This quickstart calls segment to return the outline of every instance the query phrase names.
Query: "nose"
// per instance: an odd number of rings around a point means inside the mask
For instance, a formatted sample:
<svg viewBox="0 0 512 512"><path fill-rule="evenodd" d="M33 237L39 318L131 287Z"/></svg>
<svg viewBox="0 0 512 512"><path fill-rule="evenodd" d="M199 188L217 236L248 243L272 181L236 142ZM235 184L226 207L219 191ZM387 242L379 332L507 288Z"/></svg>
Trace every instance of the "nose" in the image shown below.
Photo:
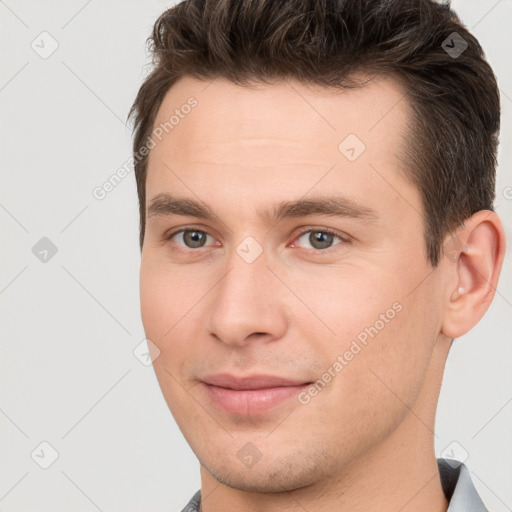
<svg viewBox="0 0 512 512"><path fill-rule="evenodd" d="M208 317L208 327L210 334L225 344L232 346L243 346L256 340L267 342L273 341L283 337L288 326L288 320L285 287L267 266L267 259L264 251L254 262L248 263L234 252L226 267L226 273L211 293Z"/></svg>

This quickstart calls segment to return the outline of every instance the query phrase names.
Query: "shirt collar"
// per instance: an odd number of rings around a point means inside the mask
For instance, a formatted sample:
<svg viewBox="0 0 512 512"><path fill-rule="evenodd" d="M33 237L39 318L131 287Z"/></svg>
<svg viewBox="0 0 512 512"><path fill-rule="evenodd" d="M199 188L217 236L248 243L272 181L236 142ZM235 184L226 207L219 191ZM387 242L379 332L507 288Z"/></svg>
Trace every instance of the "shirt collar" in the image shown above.
<svg viewBox="0 0 512 512"><path fill-rule="evenodd" d="M449 506L446 512L488 512L488 511L477 492L472 481L468 468L462 463L457 460L438 458L437 461L443 490L449 502Z"/></svg>

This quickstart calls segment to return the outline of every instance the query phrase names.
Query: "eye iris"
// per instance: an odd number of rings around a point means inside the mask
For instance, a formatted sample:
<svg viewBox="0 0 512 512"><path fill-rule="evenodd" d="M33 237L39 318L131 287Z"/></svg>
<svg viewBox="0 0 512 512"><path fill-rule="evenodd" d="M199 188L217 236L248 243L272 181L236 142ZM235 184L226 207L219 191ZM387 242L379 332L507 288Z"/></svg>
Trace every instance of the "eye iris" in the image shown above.
<svg viewBox="0 0 512 512"><path fill-rule="evenodd" d="M317 249L323 249L327 248L331 246L333 241L333 235L329 233L321 232L312 232L309 237L309 240L313 247ZM317 246L318 242L320 246Z"/></svg>
<svg viewBox="0 0 512 512"><path fill-rule="evenodd" d="M198 231L193 230L191 231L185 231L183 234L183 238L186 245L192 248L196 248L201 247L204 243L206 239L206 233Z"/></svg>

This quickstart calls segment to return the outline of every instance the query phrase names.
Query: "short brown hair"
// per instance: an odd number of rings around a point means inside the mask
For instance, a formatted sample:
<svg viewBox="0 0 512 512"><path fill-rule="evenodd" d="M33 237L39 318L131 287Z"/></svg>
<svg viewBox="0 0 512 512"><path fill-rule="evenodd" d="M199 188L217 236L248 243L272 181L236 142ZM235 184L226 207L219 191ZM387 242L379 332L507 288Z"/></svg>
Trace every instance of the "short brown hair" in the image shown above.
<svg viewBox="0 0 512 512"><path fill-rule="evenodd" d="M427 0L185 0L167 10L158 18L148 41L153 57L153 71L145 78L127 117L134 117L134 138L133 147L140 213L140 245L142 249L145 224L145 187L148 156L138 153L152 133L157 112L167 91L180 77L189 76L203 80L223 77L238 85L247 85L251 82L270 83L275 80L290 78L306 83L330 87L356 87L353 78L357 72L395 76L404 85L412 110L411 126L404 149L408 177L416 185L422 197L426 251L427 256L433 266L438 264L445 237L476 211L494 208L496 159L500 118L499 94L496 79L477 40L462 24L449 5ZM459 56L449 50L457 44Z"/></svg>

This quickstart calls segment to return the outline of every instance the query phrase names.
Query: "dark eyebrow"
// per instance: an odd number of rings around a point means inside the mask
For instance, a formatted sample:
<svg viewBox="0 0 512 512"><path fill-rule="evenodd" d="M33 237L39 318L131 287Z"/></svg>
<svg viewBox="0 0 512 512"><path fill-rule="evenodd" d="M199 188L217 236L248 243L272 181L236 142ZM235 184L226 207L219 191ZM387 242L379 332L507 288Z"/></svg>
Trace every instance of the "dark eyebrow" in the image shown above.
<svg viewBox="0 0 512 512"><path fill-rule="evenodd" d="M322 215L336 217L350 217L370 221L378 220L377 212L350 199L339 196L333 196L280 202L270 211L262 209L257 210L258 215L268 224L273 224L285 218L295 218L313 215ZM147 217L171 215L171 214L195 217L210 220L217 217L209 207L195 200L175 197L168 194L162 193L153 197L147 210Z"/></svg>
<svg viewBox="0 0 512 512"><path fill-rule="evenodd" d="M292 201L284 201L275 206L271 214L264 210L258 210L260 216L269 223L275 223L284 218L291 218L304 217L312 215L322 215L334 217L350 217L370 221L374 221L378 219L377 211L359 204L351 199L340 196L330 196L328 197L322 197Z"/></svg>
<svg viewBox="0 0 512 512"><path fill-rule="evenodd" d="M147 210L147 218L155 216L163 216L172 214L186 216L191 216L208 220L216 217L214 213L206 206L197 201L189 199L175 197L165 193L161 193L153 197Z"/></svg>

